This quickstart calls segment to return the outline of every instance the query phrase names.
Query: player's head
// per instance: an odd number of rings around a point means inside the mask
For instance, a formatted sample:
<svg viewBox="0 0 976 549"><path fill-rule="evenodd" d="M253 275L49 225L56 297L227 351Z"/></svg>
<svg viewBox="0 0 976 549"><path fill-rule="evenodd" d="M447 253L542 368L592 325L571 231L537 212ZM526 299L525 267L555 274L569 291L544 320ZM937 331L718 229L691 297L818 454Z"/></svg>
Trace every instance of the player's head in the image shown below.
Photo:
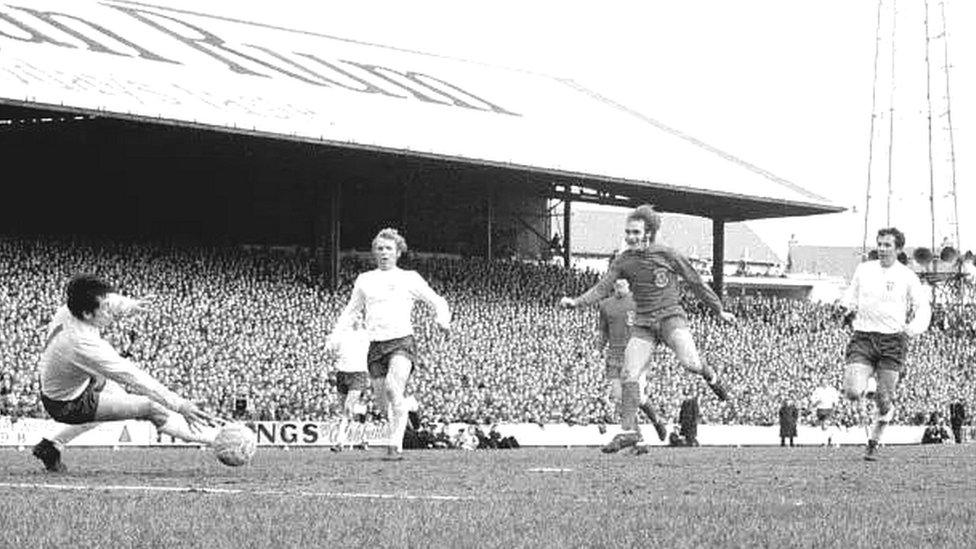
<svg viewBox="0 0 976 549"><path fill-rule="evenodd" d="M890 266L896 261L898 253L901 252L905 244L905 235L895 227L881 228L877 234L877 244L878 258L883 266Z"/></svg>
<svg viewBox="0 0 976 549"><path fill-rule="evenodd" d="M614 284L614 295L618 297L624 297L630 293L630 289L628 280L623 278L618 278Z"/></svg>
<svg viewBox="0 0 976 549"><path fill-rule="evenodd" d="M389 269L395 267L398 259L407 249L407 245L405 240L396 229L390 228L384 228L378 232L372 243L372 252L378 268L383 269Z"/></svg>
<svg viewBox="0 0 976 549"><path fill-rule="evenodd" d="M101 307L101 303L107 294L114 292L113 286L102 278L92 274L76 274L69 282L67 286L67 305L71 313L78 319L93 322L99 326L106 326L110 320L108 313Z"/></svg>
<svg viewBox="0 0 976 549"><path fill-rule="evenodd" d="M661 217L659 213L654 210L653 206L645 204L634 209L627 217L625 231L625 239L629 248L633 249L654 241L661 224Z"/></svg>

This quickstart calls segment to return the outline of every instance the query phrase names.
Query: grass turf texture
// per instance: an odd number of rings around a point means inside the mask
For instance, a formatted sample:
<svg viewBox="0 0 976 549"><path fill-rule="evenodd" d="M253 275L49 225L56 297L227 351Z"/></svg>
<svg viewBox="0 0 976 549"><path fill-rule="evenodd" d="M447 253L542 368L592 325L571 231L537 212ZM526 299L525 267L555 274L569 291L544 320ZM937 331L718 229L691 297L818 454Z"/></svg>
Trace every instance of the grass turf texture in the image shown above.
<svg viewBox="0 0 976 549"><path fill-rule="evenodd" d="M0 450L0 545L162 546L171 544L214 547L321 546L332 543L390 546L837 546L969 546L976 537L975 445L887 447L878 463L862 462L862 448L653 448L646 455L604 455L596 449L531 449L469 452L453 451L406 452L403 462L385 462L382 449L334 454L322 449L291 450L261 448L252 466L224 468L207 452L185 449L71 449L64 455L70 474L48 475L28 451ZM218 492L154 492L144 487L214 489ZM22 485L67 485L85 489L28 488Z"/></svg>

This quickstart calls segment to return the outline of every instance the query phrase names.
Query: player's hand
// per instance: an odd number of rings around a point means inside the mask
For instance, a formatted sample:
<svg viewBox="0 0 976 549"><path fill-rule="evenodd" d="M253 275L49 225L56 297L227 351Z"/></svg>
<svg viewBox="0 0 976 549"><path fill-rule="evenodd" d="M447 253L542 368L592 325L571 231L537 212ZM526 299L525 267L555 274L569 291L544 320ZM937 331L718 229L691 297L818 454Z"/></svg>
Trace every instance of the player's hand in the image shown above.
<svg viewBox="0 0 976 549"><path fill-rule="evenodd" d="M567 297L562 297L558 303L559 307L572 309L577 307L578 305L577 301L573 298Z"/></svg>
<svg viewBox="0 0 976 549"><path fill-rule="evenodd" d="M736 317L733 313L726 311L722 311L719 315L720 319L725 322L733 325L736 321Z"/></svg>
<svg viewBox="0 0 976 549"><path fill-rule="evenodd" d="M198 432L207 427L211 427L216 424L216 418L211 414L201 409L191 402L186 401L177 411L185 418L191 431Z"/></svg>
<svg viewBox="0 0 976 549"><path fill-rule="evenodd" d="M140 298L134 300L131 307L129 312L134 313L143 313L147 312L151 309L152 301L156 299L155 294L150 294Z"/></svg>

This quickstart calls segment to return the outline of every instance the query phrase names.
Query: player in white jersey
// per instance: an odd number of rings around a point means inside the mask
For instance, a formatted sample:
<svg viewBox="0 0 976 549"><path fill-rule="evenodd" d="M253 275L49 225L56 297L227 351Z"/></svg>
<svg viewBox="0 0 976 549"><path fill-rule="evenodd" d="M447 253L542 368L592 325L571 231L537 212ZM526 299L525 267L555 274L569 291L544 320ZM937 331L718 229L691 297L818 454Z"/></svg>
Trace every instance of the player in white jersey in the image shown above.
<svg viewBox="0 0 976 549"><path fill-rule="evenodd" d="M369 379L367 365L367 359L370 342L368 334L363 328L361 320L357 319L351 330L335 334L327 343L327 348L335 352L337 356L335 367L337 392L342 400L344 417L340 424L338 440L332 451L340 451L347 445L346 432L350 422L354 419L363 391L369 386Z"/></svg>
<svg viewBox="0 0 976 549"><path fill-rule="evenodd" d="M40 362L40 398L44 407L55 421L67 425L58 427L56 432L42 439L33 449L33 455L42 461L46 469L53 472L65 472L66 468L61 460L61 451L66 443L95 426L100 422L132 419L149 420L162 432L187 441L211 444L216 433L212 426L214 418L191 402L171 391L150 375L122 356L100 335L100 330L106 328L119 316L144 310L146 301L126 298L117 294L109 283L94 275L82 274L73 277L67 287L67 304L58 309L48 327ZM120 385L128 386L135 394L127 392Z"/></svg>
<svg viewBox="0 0 976 549"><path fill-rule="evenodd" d="M840 395L839 391L829 384L828 380L825 378L819 387L814 390L810 398L810 407L814 410L815 416L815 426L819 426L824 435L825 445L830 447L833 442L832 437L831 426L836 430L835 409L840 399Z"/></svg>
<svg viewBox="0 0 976 549"><path fill-rule="evenodd" d="M417 359L411 317L413 306L416 300L424 301L435 310L435 322L446 333L450 327L451 314L447 301L436 293L417 272L397 268L397 260L407 248L405 239L394 229L387 228L380 231L373 240L372 252L378 268L359 275L356 279L350 300L337 321L333 332L345 331L359 315L363 315L371 343L368 352L368 371L375 388L383 389L391 410L391 439L388 444L388 455L394 459L401 459L402 441L408 417L404 396L407 381Z"/></svg>
<svg viewBox="0 0 976 549"><path fill-rule="evenodd" d="M918 276L909 268L896 260L905 243L905 236L896 228L880 229L877 236L878 259L860 264L841 300L841 306L855 313L853 324L854 331L846 350L845 396L857 403L864 397L869 379L873 374L877 381L875 418L866 448L865 459L871 461L877 460L878 446L885 427L892 419L894 412L894 393L902 371L909 338L919 335L927 329L931 315L930 304Z"/></svg>

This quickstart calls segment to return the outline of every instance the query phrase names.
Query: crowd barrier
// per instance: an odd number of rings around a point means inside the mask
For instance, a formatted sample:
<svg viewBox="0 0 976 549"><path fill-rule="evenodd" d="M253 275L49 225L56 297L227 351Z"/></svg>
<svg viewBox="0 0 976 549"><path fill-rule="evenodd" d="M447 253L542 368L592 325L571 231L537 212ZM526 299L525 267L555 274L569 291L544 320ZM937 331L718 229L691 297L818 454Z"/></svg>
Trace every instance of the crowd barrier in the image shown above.
<svg viewBox="0 0 976 549"><path fill-rule="evenodd" d="M499 424L498 430L503 437L514 436L522 446L574 447L603 445L619 432L619 426L611 425L601 434L599 427L561 424ZM339 440L341 425L334 421L284 421L280 422L255 422L250 424L256 430L259 446L302 447L331 446ZM144 421L121 421L101 424L72 441L71 446L195 446L158 433L153 425ZM715 425L700 425L697 439L702 446L767 446L780 444L779 426ZM0 446L31 446L56 426L50 419L17 419L0 415ZM384 444L388 439L389 433L387 424L354 423L346 426L346 442L354 443ZM924 430L921 426L892 425L885 430L884 441L886 445L919 444ZM845 445L863 445L867 436L864 427L833 429L830 434L834 443ZM822 445L827 437L818 427L799 426L795 444L800 445ZM663 445L650 425L641 425L644 442L649 445ZM460 428L471 428L466 424L458 423L447 426L447 434L452 437Z"/></svg>

